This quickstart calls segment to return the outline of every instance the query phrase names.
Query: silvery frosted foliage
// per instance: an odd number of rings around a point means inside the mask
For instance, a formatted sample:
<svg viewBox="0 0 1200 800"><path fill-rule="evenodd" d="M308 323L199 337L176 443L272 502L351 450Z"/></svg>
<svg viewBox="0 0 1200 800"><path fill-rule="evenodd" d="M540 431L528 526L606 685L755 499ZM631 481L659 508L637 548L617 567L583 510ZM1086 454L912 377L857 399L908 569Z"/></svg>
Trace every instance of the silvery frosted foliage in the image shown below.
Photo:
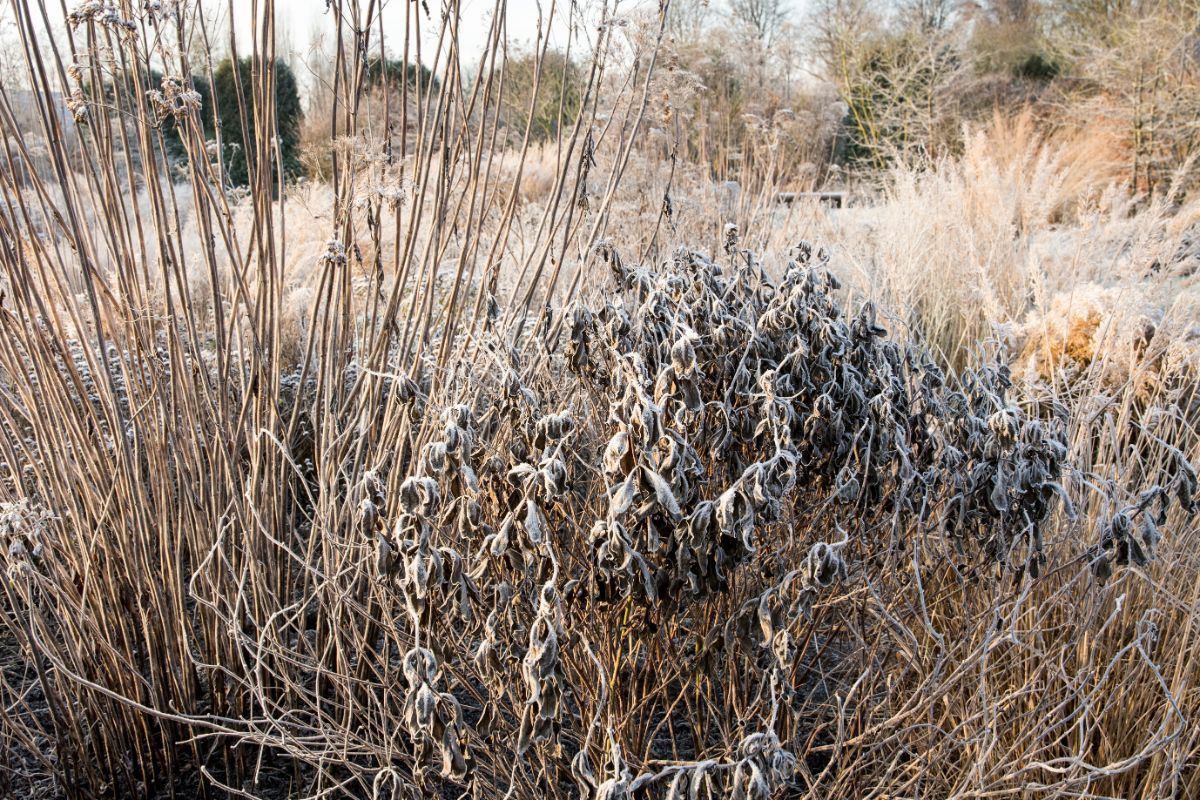
<svg viewBox="0 0 1200 800"><path fill-rule="evenodd" d="M612 738L610 733L610 744L607 763L603 775L598 777L585 750L581 750L572 767L572 772L581 790L580 795L595 800L631 800L639 790L644 791L656 778L653 774L643 773L635 777L626 763L620 747Z"/></svg>
<svg viewBox="0 0 1200 800"><path fill-rule="evenodd" d="M737 747L738 762L735 768L729 800L768 800L790 780L795 770L796 760L794 755L784 749L775 733L753 733L742 740Z"/></svg>
<svg viewBox="0 0 1200 800"><path fill-rule="evenodd" d="M608 486L608 511L591 532L601 599L633 592L651 602L686 591L699 598L726 585L728 570L755 549L755 533L782 520L797 494L826 498L836 507L902 513L943 535L962 552L975 548L1000 565L1037 573L1043 560L1041 530L1058 497L1065 497L1066 420L1059 409L1017 404L1009 395L1013 383L1005 366L986 366L949 380L924 349L888 340L872 303L846 315L837 299L838 283L824 267L827 256L806 244L796 247L780 281L773 283L749 252L737 252L735 230L727 232L731 259L721 265L698 253L682 252L657 272L624 264L610 246L601 253L620 286L596 309L574 308L569 314L567 364L607 395L611 436L601 463ZM697 491L703 461L709 462L704 491Z"/></svg>
<svg viewBox="0 0 1200 800"><path fill-rule="evenodd" d="M792 664L796 649L789 630L799 615L811 616L811 605L821 592L848 578L848 569L840 554L849 537L844 537L837 543L816 542L810 548L799 569L791 571L777 584L766 589L756 601L751 600L747 605L754 603L757 618L762 637L762 646L772 654L777 670L786 671Z"/></svg>
<svg viewBox="0 0 1200 800"><path fill-rule="evenodd" d="M1130 565L1143 566L1151 559L1162 536L1160 528L1166 521L1171 498L1167 489L1156 485L1142 492L1135 503L1127 505L1104 519L1101 525L1099 542L1091 551L1093 572L1103 581L1111 576L1114 564L1119 566ZM1176 467L1175 494L1180 505L1191 512L1196 509L1197 478L1194 470L1182 455L1176 451Z"/></svg>
<svg viewBox="0 0 1200 800"><path fill-rule="evenodd" d="M644 771L635 776L615 741L611 743L603 774L598 777L585 751L580 751L572 766L572 773L580 788L581 796L598 800L630 800L643 797L662 797L668 800L693 800L721 798L732 800L766 800L789 788L796 769L797 758L785 748L775 733L767 731L747 734L733 750L732 758L725 760L709 759L666 767L656 772Z"/></svg>
<svg viewBox="0 0 1200 800"><path fill-rule="evenodd" d="M802 243L775 280L728 228L721 261L683 250L657 268L626 264L611 243L596 248L614 281L596 296L563 310L561 338L537 352L550 362L532 364L498 332L499 314L489 311L474 388L438 410L427 404L428 384L398 383L409 419L422 432L399 459L401 475L364 472L352 489L358 527L376 549L377 573L400 611L393 623L417 646L405 655L405 724L423 764L441 747L444 776L462 783L469 739L510 757L511 769L550 794L572 778L582 797L762 798L783 796L797 787L799 737L817 706L811 671L825 611L838 609L852 591L874 592L869 569L885 561L907 570L917 540L964 564L1037 579L1044 563L1042 529L1057 507L1072 515L1066 487L1086 484L1068 463L1066 411L1016 396L1007 367L992 364L948 376L922 346L890 339L872 303L847 312L824 253ZM728 746L672 742L652 757L655 742L638 742L636 765L615 715L645 712L653 725L674 724L684 706L638 708L643 679L672 693L654 660L661 649L683 658L685 694L716 674L746 713ZM1195 476L1182 456L1168 483L1113 506L1090 556L1098 575L1151 558L1170 502L1192 509Z"/></svg>
<svg viewBox="0 0 1200 800"><path fill-rule="evenodd" d="M442 477L449 493L448 499L438 479L424 474L407 478L399 488L399 511L391 537L377 530L379 523L372 521L377 551L377 570L383 576L396 582L413 625L417 630L446 614L452 614L460 623L469 624L474 620L473 603L478 593L464 559L454 547L435 544L435 530L470 514L469 506L476 483L464 452L470 445L469 419L458 408L447 411L446 439L431 442L423 449L419 460L425 472ZM368 495L359 506L364 525L378 515L381 488L371 475L365 481ZM460 426L459 421L467 422L468 428ZM453 477L446 476L453 467Z"/></svg>

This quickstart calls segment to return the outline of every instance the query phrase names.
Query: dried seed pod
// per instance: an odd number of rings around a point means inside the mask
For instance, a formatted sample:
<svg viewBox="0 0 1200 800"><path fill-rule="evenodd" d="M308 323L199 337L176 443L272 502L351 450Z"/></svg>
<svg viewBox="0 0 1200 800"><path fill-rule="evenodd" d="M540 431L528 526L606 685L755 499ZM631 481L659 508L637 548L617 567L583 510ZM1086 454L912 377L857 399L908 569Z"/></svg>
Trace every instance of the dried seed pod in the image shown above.
<svg viewBox="0 0 1200 800"><path fill-rule="evenodd" d="M723 234L723 249L728 254L732 254L736 250L739 239L739 233L738 226L733 223L725 223Z"/></svg>

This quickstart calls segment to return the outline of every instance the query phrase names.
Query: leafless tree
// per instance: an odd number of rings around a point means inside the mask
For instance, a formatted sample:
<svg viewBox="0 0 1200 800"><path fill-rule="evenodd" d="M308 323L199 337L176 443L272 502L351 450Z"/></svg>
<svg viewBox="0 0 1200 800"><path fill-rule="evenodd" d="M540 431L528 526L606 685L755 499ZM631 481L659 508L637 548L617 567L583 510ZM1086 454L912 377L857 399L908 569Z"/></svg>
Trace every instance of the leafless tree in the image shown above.
<svg viewBox="0 0 1200 800"><path fill-rule="evenodd" d="M774 42L783 24L790 14L790 9L786 0L730 0L729 5L730 15L733 21L765 48L769 48Z"/></svg>
<svg viewBox="0 0 1200 800"><path fill-rule="evenodd" d="M900 19L907 26L926 33L944 31L952 25L958 10L961 5L960 0L902 0L898 8Z"/></svg>
<svg viewBox="0 0 1200 800"><path fill-rule="evenodd" d="M729 0L729 15L735 29L742 36L754 60L756 82L761 86L765 79L768 60L781 30L792 12L787 0Z"/></svg>
<svg viewBox="0 0 1200 800"><path fill-rule="evenodd" d="M668 12L667 20L668 32L679 42L688 42L695 41L702 35L711 15L711 9L708 0L672 0Z"/></svg>
<svg viewBox="0 0 1200 800"><path fill-rule="evenodd" d="M1200 59L1195 32L1200 24L1200 4L1194 0L1170 0L1166 2L1106 4L1107 12L1100 13L1094 0L1064 0L1051 10L1060 23L1055 43L1078 77L1085 79L1082 90L1071 96L1065 110L1085 125L1110 124L1127 145L1130 184L1141 190L1157 190L1186 177L1179 171L1191 166L1200 152Z"/></svg>

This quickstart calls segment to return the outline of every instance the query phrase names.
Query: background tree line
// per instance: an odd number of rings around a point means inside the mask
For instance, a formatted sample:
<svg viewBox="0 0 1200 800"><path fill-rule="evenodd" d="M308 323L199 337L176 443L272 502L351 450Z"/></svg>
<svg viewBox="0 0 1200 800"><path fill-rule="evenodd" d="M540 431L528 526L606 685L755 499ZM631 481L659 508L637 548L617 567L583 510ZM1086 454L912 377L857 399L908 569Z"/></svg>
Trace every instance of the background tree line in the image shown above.
<svg viewBox="0 0 1200 800"><path fill-rule="evenodd" d="M717 176L737 171L740 163L752 158L765 119L800 153L791 163L819 181L833 166L871 172L898 160L935 159L961 151L964 125L991 117L997 111L1030 109L1047 132L1071 128L1107 140L1129 184L1141 191L1189 183L1200 138L1200 4L1192 0L811 0L805 8L788 0L727 0L723 7L705 0L671 0L672 52L677 69L694 76L687 144L690 156L711 165Z"/></svg>
<svg viewBox="0 0 1200 800"><path fill-rule="evenodd" d="M1046 132L1074 129L1104 143L1130 186L1141 191L1190 187L1200 135L1200 0L812 0L806 7L793 0L671 0L663 106L676 156L707 167L714 178L820 184L844 174L872 174L898 161L935 160L961 151L965 127L1002 111L1030 110ZM497 114L510 144L550 142L577 119L586 78L581 60L550 49L537 71L533 54L512 54L502 67L501 89L479 113ZM197 75L193 83L203 97L205 136L216 138L216 119L221 119L222 157L230 183L245 183L248 169L241 134L253 135L253 113L241 121L237 85L249 85L249 61L220 61L211 79ZM287 176L323 177L328 169L327 130L305 131L300 94L292 68L279 61L277 99L282 167ZM398 111L401 77L428 98L439 89L427 69L375 56L363 74L376 93L392 92L391 108ZM309 106L324 103L318 83ZM411 112L418 92L406 93Z"/></svg>

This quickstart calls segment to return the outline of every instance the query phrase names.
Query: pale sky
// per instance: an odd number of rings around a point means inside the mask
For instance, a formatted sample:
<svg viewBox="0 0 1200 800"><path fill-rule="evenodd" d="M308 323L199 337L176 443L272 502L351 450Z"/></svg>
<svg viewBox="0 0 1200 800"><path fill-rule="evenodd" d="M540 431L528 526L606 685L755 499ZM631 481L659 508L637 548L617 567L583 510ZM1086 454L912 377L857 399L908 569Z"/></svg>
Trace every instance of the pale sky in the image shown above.
<svg viewBox="0 0 1200 800"><path fill-rule="evenodd" d="M288 28L298 48L302 48L315 32L323 32L331 36L333 28L333 11L326 11L326 0L277 0L277 25L281 29ZM460 27L463 52L478 50L484 41L494 4L493 0L462 0L462 19ZM536 31L537 5L536 0L508 0L510 33L513 41L524 38L531 41ZM384 37L402 42L405 0L383 0ZM238 33L247 36L250 30L251 0L233 0ZM431 28L430 35L439 23L439 2L429 2L432 21L422 20L422 26ZM224 15L227 8L226 2L205 0L205 7L210 5ZM558 15L562 13L563 5L560 0ZM548 0L543 5L548 11Z"/></svg>
<svg viewBox="0 0 1200 800"><path fill-rule="evenodd" d="M276 0L276 22L280 47L287 39L301 60L308 54L315 39L321 36L331 42L334 34L334 13L326 10L326 0ZM461 0L460 47L466 62L474 61L469 56L480 51L485 41L495 3L491 0ZM508 34L510 46L530 48L536 39L540 6L544 15L549 13L550 0L508 0ZM404 7L410 0L382 0L385 39L395 56L403 45ZM249 0L232 0L239 49L249 49L253 3ZM430 17L422 16L423 47L432 47L436 40L443 0L423 0L429 5ZM554 24L549 30L552 46L564 47L567 40L566 16L571 0L558 0ZM217 23L224 32L231 0L198 0L209 20ZM59 2L48 2L46 7L53 27L62 31L63 17ZM0 13L0 20L8 34L12 32L12 10L6 2ZM647 4L651 0L621 0L623 12ZM82 5L83 0L67 0L66 7L69 12ZM210 28L210 32L224 46L226 35ZM588 2L576 0L576 7L588 7ZM192 8L196 0L180 0ZM370 0L358 0L365 9ZM377 21L372 27L372 35L379 29ZM577 41L573 49L584 46ZM141 0L137 0L132 5L141 6Z"/></svg>
<svg viewBox="0 0 1200 800"><path fill-rule="evenodd" d="M322 40L331 48L335 33L333 11L326 10L326 0L275 0L278 54L293 63L302 86L308 86L310 75L304 65L314 57L314 44ZM459 40L463 68L469 75L477 69L496 0L461 0ZM582 57L595 37L600 4L607 0L557 0L554 23L548 27L551 47L565 49L569 39L568 12L572 5L582 11L586 36L577 36L571 44L572 55ZM510 49L529 51L536 42L540 8L544 28L551 0L507 0L508 40ZM403 49L406 0L382 0L385 42L391 57L399 58ZM226 48L230 0L198 0L209 22L209 33L219 51ZM441 10L444 0L422 0L429 5L430 17L421 10L422 50L427 63L432 56L441 22ZM253 0L231 0L239 51L244 55L250 51ZM6 41L15 37L12 8L5 2L0 8L0 38ZM645 8L653 10L659 0L619 0L618 16ZM66 28L59 2L48 2L46 7L54 33L59 34ZM66 0L67 11L77 9L84 0ZM197 0L178 0L192 9ZM371 26L373 35L379 30L377 21ZM143 0L133 0L134 7L140 7ZM358 0L364 9L370 0ZM379 52L374 44L371 52ZM342 0L348 7L351 0Z"/></svg>
<svg viewBox="0 0 1200 800"><path fill-rule="evenodd" d="M276 0L276 24L281 38L290 37L292 47L302 59L308 54L314 41L321 36L332 42L334 32L333 11L326 11L326 0ZM466 67L477 62L475 55L483 49L495 4L493 0L461 0L460 45ZM536 40L540 5L543 18L549 13L550 0L508 0L508 31L510 47L531 48ZM393 55L398 55L403 45L404 7L410 0L383 0L384 37ZM426 19L423 10L421 24L425 51L432 52L441 22L440 17L441 0L427 0L431 16ZM554 24L549 31L552 46L563 48L567 42L566 16L570 0L558 0ZM234 0L236 31L240 41L250 42L251 0ZM211 7L224 18L227 13L227 0L204 0L205 8ZM624 0L626 10L642 4L636 0ZM578 49L582 44L577 42L572 49ZM360 0L365 8L367 0Z"/></svg>

